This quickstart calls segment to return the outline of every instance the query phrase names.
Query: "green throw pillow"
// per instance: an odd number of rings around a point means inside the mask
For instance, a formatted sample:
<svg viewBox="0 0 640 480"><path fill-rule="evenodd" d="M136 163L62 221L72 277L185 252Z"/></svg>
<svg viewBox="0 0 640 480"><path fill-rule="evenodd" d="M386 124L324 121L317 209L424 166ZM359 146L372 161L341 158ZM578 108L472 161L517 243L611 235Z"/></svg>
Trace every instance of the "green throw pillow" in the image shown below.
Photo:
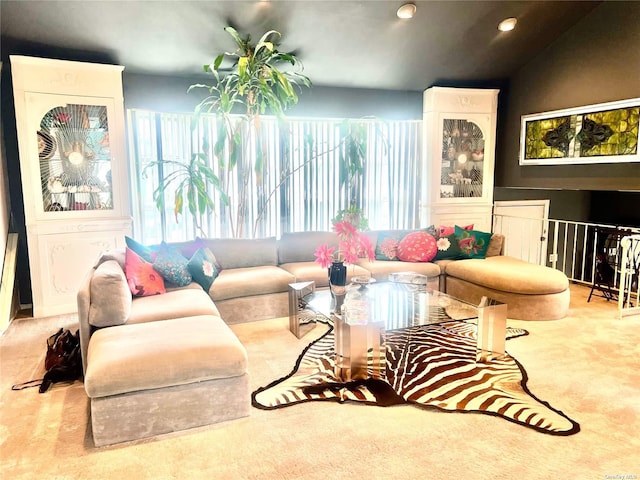
<svg viewBox="0 0 640 480"><path fill-rule="evenodd" d="M188 260L184 257L174 248L163 241L155 255L153 266L167 282L180 287L188 285L192 281L192 277L188 267Z"/></svg>
<svg viewBox="0 0 640 480"><path fill-rule="evenodd" d="M213 253L206 247L197 250L188 262L188 268L194 281L202 286L206 292L208 292L219 272L216 266L216 259Z"/></svg>
<svg viewBox="0 0 640 480"><path fill-rule="evenodd" d="M458 245L458 240L454 234L442 237L436 239L436 246L437 250L435 258L432 260L454 260L464 258L462 254Z"/></svg>
<svg viewBox="0 0 640 480"><path fill-rule="evenodd" d="M485 259L487 251L492 234L474 230L467 230L457 226L455 228L455 235L463 258L476 258Z"/></svg>

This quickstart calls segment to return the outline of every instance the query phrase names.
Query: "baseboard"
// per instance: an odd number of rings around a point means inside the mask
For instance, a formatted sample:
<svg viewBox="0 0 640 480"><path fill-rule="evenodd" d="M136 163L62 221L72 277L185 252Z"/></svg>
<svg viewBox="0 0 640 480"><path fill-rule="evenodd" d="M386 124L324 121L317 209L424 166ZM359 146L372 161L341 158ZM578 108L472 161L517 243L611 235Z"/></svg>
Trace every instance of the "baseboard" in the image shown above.
<svg viewBox="0 0 640 480"><path fill-rule="evenodd" d="M16 296L15 293L15 278L18 238L18 234L14 233L8 234L0 288L0 335L7 329L17 310L15 303Z"/></svg>

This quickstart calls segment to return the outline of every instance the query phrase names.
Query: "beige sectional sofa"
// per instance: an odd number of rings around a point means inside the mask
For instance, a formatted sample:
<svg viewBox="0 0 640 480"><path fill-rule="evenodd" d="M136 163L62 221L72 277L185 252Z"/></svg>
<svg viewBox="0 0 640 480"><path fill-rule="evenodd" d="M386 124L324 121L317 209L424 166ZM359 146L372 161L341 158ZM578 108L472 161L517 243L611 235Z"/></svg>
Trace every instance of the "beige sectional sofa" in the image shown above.
<svg viewBox="0 0 640 480"><path fill-rule="evenodd" d="M249 414L249 374L246 352L227 324L288 316L288 284L313 280L318 288L328 287L328 272L315 263L313 253L319 244L337 244L337 236L330 232L285 233L280 239L204 239L222 268L208 292L195 283L181 288L169 289L166 294L132 298L124 277L125 250L105 252L91 269L78 291L78 309L86 392L90 399L93 437L97 446L121 442L241 417ZM429 286L476 304L484 294L508 303L508 317L531 320L561 318L566 315L569 303L568 279L561 272L501 255L504 236L493 234L486 259L448 260L419 263L362 260L348 267L348 276L369 274L378 280L386 280L391 272L410 271L427 275ZM178 251L190 248L190 242L172 244ZM368 232L374 244L379 232Z"/></svg>

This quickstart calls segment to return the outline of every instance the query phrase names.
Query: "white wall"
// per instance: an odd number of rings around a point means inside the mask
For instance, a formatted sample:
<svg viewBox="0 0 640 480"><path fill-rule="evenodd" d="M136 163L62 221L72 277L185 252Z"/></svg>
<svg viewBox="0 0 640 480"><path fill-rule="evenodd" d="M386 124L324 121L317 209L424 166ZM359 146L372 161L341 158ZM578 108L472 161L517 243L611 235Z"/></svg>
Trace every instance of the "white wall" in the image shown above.
<svg viewBox="0 0 640 480"><path fill-rule="evenodd" d="M0 120L0 207L0 275L3 270L5 253L10 220L10 208L8 184L3 133L2 125ZM0 334L7 328L10 318L0 318ZM0 71L2 67L2 62L0 62ZM4 281L0 277L0 282Z"/></svg>

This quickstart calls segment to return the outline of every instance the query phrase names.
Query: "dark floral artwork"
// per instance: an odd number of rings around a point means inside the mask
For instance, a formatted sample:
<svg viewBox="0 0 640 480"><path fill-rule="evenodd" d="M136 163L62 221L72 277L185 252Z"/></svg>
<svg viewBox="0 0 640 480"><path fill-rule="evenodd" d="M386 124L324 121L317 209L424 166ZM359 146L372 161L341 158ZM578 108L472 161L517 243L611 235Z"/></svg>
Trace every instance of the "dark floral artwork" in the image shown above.
<svg viewBox="0 0 640 480"><path fill-rule="evenodd" d="M568 114L562 111L563 115L554 116L549 114L529 115L523 117L523 127L520 164L600 163L605 162L640 161L638 152L639 119L640 105L622 108L596 109L591 113L583 108L575 114ZM632 102L627 102L640 104L640 101Z"/></svg>

